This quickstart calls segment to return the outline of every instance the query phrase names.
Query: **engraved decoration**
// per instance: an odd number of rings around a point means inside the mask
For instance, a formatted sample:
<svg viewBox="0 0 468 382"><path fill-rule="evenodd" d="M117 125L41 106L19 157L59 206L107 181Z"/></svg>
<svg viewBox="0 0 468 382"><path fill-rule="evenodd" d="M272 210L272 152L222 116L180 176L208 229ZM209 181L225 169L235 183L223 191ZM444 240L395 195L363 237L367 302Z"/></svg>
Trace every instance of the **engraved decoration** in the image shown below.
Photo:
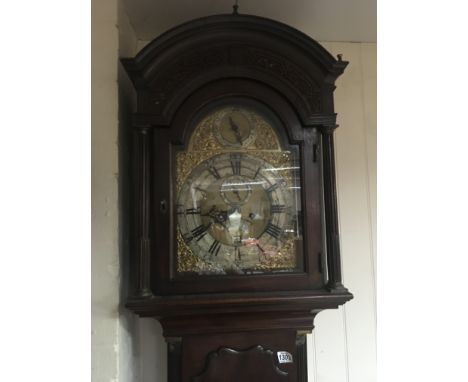
<svg viewBox="0 0 468 382"><path fill-rule="evenodd" d="M236 274L259 274L275 272L292 272L300 268L301 234L298 158L296 153L282 149L276 132L269 122L253 109L225 106L215 110L201 119L191 135L186 151L176 152L175 186L177 205L177 231L176 235L177 257L177 273L182 274L215 275ZM247 224L250 228L250 237L236 237L231 224L236 218L249 223L237 223L238 232ZM239 164L238 175L231 173L237 171L229 166L229 160L237 155L244 161ZM211 189L195 194L201 179L209 179ZM251 166L261 168L266 175L248 174L247 163ZM223 188L235 179L241 180L240 186L225 192ZM248 190L243 190L242 178L248 181L256 180ZM255 213L255 205L269 205L262 213ZM268 185L260 187L254 183L263 183ZM223 163L229 170L221 170Z"/></svg>

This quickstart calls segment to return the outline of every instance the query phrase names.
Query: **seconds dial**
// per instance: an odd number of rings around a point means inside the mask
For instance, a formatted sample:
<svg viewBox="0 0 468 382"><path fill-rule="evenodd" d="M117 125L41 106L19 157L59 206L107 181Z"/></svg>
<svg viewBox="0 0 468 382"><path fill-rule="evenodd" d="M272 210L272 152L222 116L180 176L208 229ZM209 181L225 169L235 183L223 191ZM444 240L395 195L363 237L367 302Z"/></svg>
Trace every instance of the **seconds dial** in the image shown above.
<svg viewBox="0 0 468 382"><path fill-rule="evenodd" d="M246 147L254 141L256 137L256 133L255 122L251 114L248 112L235 107L227 108L219 112L214 122L214 133L217 139L223 146L242 147Z"/></svg>

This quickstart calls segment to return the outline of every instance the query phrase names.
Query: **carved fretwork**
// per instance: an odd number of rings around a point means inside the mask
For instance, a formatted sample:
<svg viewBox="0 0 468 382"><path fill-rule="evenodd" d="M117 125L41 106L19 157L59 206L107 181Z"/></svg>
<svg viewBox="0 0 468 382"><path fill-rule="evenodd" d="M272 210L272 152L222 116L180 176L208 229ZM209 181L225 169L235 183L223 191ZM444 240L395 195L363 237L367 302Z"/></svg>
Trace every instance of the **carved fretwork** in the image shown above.
<svg viewBox="0 0 468 382"><path fill-rule="evenodd" d="M151 82L149 88L158 90L153 95L152 103L156 106L155 111L157 113L161 111L169 97L182 86L199 75L204 72L208 72L214 68L227 63L228 59L228 51L225 47L212 49L196 50L179 58L165 67L169 70L160 72Z"/></svg>
<svg viewBox="0 0 468 382"><path fill-rule="evenodd" d="M217 382L221 381L226 382L252 381L259 382L283 382L288 380L288 373L280 369L275 359L275 353L259 345L243 351L239 351L229 348L222 348L216 352L212 353L208 355L205 370L199 375L192 378L192 382Z"/></svg>
<svg viewBox="0 0 468 382"><path fill-rule="evenodd" d="M285 83L294 90L297 101L305 104L310 114L316 114L322 111L321 89L317 82L305 71L284 56L279 55L267 50L255 48L247 45L227 45L226 46L192 51L177 59L166 66L167 70L158 73L151 81L149 86L152 90L151 95L151 101L147 104L154 114L162 114L166 104L181 87L186 86L191 81L206 73L210 73L214 68L226 67L225 73L229 75L229 67L235 70L239 76L246 76L249 71L262 72Z"/></svg>
<svg viewBox="0 0 468 382"><path fill-rule="evenodd" d="M298 90L301 95L307 99L310 113L313 114L322 112L321 101L321 90L319 85L303 70L289 60L284 57L279 56L267 51L263 51L258 49L248 48L245 52L246 63L268 72L282 79L295 89Z"/></svg>

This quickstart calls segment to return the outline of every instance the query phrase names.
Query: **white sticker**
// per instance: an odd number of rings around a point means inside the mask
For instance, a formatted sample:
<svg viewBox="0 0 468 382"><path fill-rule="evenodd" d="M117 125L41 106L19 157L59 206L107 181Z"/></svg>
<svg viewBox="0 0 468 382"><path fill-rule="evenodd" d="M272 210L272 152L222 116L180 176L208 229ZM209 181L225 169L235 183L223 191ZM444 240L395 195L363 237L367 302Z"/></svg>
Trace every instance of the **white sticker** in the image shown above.
<svg viewBox="0 0 468 382"><path fill-rule="evenodd" d="M284 351L278 351L277 354L279 363L293 363L293 359L292 355L288 352Z"/></svg>

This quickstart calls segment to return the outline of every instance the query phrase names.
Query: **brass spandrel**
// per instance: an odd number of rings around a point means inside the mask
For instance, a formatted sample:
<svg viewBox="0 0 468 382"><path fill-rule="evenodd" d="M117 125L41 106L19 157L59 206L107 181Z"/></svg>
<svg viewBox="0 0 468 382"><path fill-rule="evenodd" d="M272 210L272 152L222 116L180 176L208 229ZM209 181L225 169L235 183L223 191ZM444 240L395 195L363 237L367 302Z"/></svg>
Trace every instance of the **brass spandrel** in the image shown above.
<svg viewBox="0 0 468 382"><path fill-rule="evenodd" d="M280 150L280 147L277 136L273 129L267 122L257 117L255 117L257 129L257 137L252 146L253 150Z"/></svg>
<svg viewBox="0 0 468 382"><path fill-rule="evenodd" d="M210 274L214 274L219 273L218 269L210 264L211 263L206 262L199 257L193 254L192 250L188 247L183 238L178 228L177 231L177 246L178 250L177 267L177 273L185 273Z"/></svg>
<svg viewBox="0 0 468 382"><path fill-rule="evenodd" d="M257 270L289 269L293 270L297 267L296 250L296 246L297 240L293 239L289 239L275 254L268 255L264 255L261 260L254 269Z"/></svg>
<svg viewBox="0 0 468 382"><path fill-rule="evenodd" d="M192 134L188 147L187 152L197 151L214 151L222 149L221 145L216 139L213 133L213 123L216 116L215 115L211 115L204 118L198 125L195 130Z"/></svg>
<svg viewBox="0 0 468 382"><path fill-rule="evenodd" d="M200 260L190 249L186 244L178 228L177 231L177 251L178 255L177 262L177 272L180 273L189 272L193 272L197 265Z"/></svg>
<svg viewBox="0 0 468 382"><path fill-rule="evenodd" d="M182 186L193 169L200 164L206 160L210 158L224 152L221 150L215 150L211 151L196 151L178 152L176 156L176 191L178 196L180 190Z"/></svg>

